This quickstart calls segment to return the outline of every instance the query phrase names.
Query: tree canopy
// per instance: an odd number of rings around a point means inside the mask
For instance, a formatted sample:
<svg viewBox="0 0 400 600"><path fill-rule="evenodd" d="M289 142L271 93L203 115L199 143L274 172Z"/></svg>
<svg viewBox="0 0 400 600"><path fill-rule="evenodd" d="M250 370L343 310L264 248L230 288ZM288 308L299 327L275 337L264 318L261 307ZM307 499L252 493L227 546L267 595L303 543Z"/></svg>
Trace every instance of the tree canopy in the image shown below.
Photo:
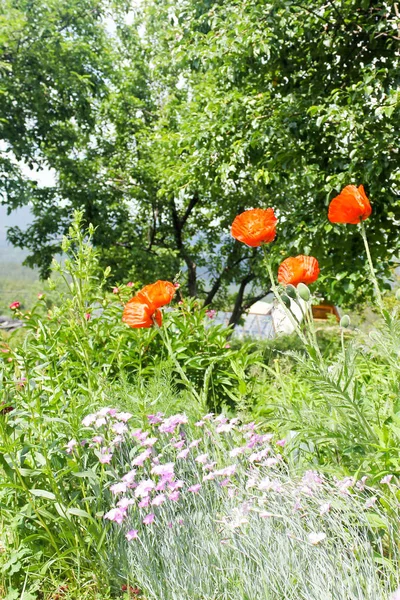
<svg viewBox="0 0 400 600"><path fill-rule="evenodd" d="M397 227L400 219L399 106L400 21L395 3L353 0L302 2L291 0L144 0L132 21L124 16L129 7L120 2L108 5L92 0L68 2L54 0L50 2L5 2L4 6L13 26L0 25L1 89L6 101L0 108L0 128L4 141L17 158L36 165L42 161L57 170L57 187L43 190L21 181L15 165L3 158L3 169L8 173L6 202L12 207L32 201L35 220L28 232L10 231L10 240L31 250L29 261L45 270L75 207L84 208L86 218L98 227L94 242L102 249L103 261L113 267L117 279L130 275L141 280L170 276L183 269L188 294L201 296L207 304L233 306L235 321L247 307L270 290L260 252L236 243L228 232L235 214L249 207L273 207L279 217L278 236L273 248L277 260L292 254L309 253L318 257L323 275L319 283L320 292L339 304L359 302L371 291L362 256L362 241L353 228L329 224L326 217L328 203L347 183L364 184L374 208L367 230L380 277L386 279L399 250ZM108 10L115 27L111 34L104 17Z"/></svg>

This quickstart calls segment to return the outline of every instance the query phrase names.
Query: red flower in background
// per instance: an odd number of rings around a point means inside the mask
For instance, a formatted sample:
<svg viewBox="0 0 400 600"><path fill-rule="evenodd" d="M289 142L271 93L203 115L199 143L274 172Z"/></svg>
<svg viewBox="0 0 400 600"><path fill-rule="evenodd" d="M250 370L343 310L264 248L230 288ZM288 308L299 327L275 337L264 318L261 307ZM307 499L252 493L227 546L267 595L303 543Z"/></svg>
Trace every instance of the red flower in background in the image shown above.
<svg viewBox="0 0 400 600"><path fill-rule="evenodd" d="M279 267L278 272L278 281L285 286L290 284L296 286L300 283L309 284L313 283L318 277L320 271L317 259L311 256L299 255L296 257L290 257L284 260Z"/></svg>
<svg viewBox="0 0 400 600"><path fill-rule="evenodd" d="M159 309L163 306L170 303L176 291L174 285L167 281L158 281L153 284L148 285L143 288L125 305L122 318L123 322L133 328L148 328L154 326L154 320L160 327L162 323L162 314Z"/></svg>
<svg viewBox="0 0 400 600"><path fill-rule="evenodd" d="M231 233L234 238L252 247L257 247L264 243L268 243L273 241L276 235L276 225L278 221L272 208L266 209L250 209L236 216L232 224Z"/></svg>
<svg viewBox="0 0 400 600"><path fill-rule="evenodd" d="M9 306L9 307L11 310L15 310L19 309L21 305L19 301L16 301L12 302Z"/></svg>
<svg viewBox="0 0 400 600"><path fill-rule="evenodd" d="M329 221L333 223L338 223L357 224L366 219L370 216L372 209L368 198L365 193L363 185L359 185L358 189L355 185L348 185L342 190L340 194L333 199L329 205L328 216Z"/></svg>

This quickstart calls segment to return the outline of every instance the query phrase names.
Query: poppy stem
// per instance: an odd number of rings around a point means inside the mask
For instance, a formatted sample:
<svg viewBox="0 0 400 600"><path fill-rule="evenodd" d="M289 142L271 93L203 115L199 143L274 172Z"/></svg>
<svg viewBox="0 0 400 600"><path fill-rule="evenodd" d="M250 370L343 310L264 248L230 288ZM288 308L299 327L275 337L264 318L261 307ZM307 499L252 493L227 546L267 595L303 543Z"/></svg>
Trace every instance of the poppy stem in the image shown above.
<svg viewBox="0 0 400 600"><path fill-rule="evenodd" d="M265 258L265 262L271 283L271 288L277 301L290 321L294 329L301 340L307 347L307 340L304 336L295 318L291 312L287 307L283 301L280 295L279 290L275 283L274 276L270 262L270 260L266 250L265 245L263 245L263 249Z"/></svg>
<svg viewBox="0 0 400 600"><path fill-rule="evenodd" d="M379 286L376 274L371 255L366 233L365 227L363 222L360 221L359 228L364 244L371 275L372 280L375 292L376 300L380 311L382 314L384 309L382 297Z"/></svg>

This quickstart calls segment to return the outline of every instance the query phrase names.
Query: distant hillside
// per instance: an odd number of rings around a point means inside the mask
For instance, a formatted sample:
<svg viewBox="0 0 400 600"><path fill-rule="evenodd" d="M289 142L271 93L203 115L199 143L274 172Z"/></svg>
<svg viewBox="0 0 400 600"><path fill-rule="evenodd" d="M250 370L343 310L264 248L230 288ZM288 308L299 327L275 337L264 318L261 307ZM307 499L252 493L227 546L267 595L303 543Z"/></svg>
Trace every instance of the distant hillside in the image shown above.
<svg viewBox="0 0 400 600"><path fill-rule="evenodd" d="M7 242L7 229L8 227L17 225L24 229L30 223L32 219L29 207L24 207L15 211L11 215L7 215L6 207L0 205L0 264L8 263L13 265L17 264L20 265L26 256L26 252L14 247ZM1 268L0 275L4 275L4 266Z"/></svg>

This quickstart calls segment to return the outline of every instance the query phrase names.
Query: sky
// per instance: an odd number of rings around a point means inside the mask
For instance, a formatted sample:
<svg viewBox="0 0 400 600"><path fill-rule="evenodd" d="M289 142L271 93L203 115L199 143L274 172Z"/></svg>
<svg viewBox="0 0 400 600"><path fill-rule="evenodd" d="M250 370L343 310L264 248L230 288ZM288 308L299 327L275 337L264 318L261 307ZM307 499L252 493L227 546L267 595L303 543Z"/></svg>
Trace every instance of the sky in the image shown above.
<svg viewBox="0 0 400 600"><path fill-rule="evenodd" d="M31 214L29 206L23 207L14 211L9 215L7 215L7 207L0 204L0 263L16 262L20 264L26 255L26 252L15 248L7 242L6 236L8 227L14 226L18 226L23 229L27 227L32 220ZM30 170L25 164L20 164L21 169L26 176L37 181L43 187L52 186L55 181L54 173L50 170L46 169L40 171Z"/></svg>

